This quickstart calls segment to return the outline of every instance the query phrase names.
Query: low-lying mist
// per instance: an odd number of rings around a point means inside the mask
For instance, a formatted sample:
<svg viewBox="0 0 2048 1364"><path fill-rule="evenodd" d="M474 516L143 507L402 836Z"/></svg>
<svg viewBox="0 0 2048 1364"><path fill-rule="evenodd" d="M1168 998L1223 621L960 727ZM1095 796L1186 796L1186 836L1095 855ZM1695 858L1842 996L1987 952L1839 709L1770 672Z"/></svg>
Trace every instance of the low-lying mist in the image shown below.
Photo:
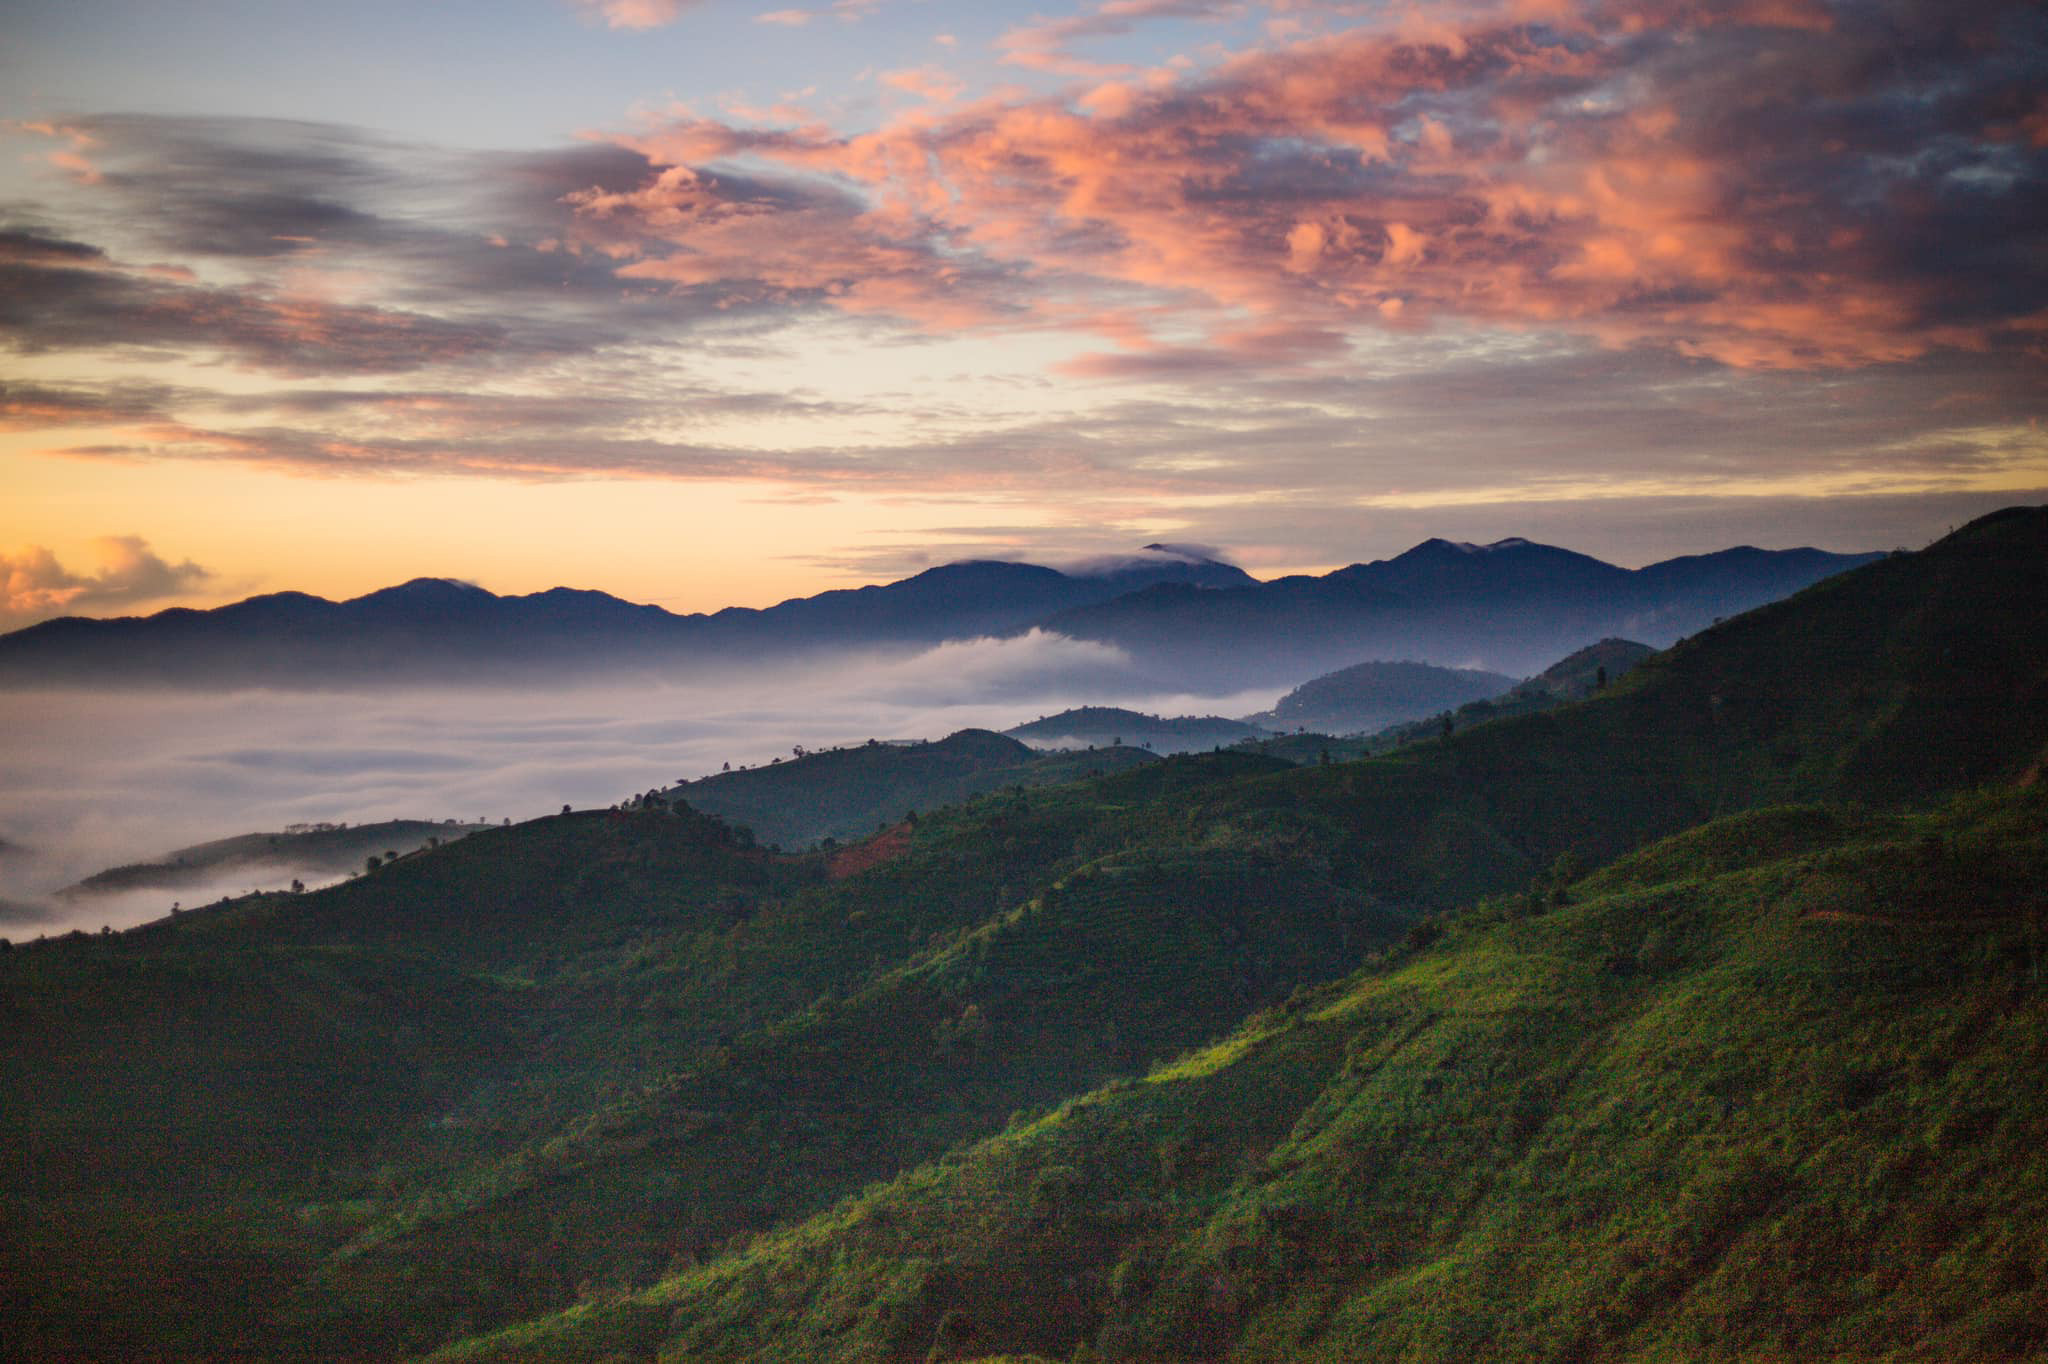
<svg viewBox="0 0 2048 1364"><path fill-rule="evenodd" d="M910 657L846 656L682 680L496 689L299 692L9 692L3 700L11 718L0 741L0 935L22 937L129 925L226 895L288 884L297 868L232 868L215 883L63 901L51 893L110 866L147 861L192 843L301 823L408 819L514 822L571 807L607 806L630 794L791 753L878 738L935 739L968 726L1002 729L1073 705L1113 703L1156 713L1248 713L1273 704L1273 689L1227 695L1164 692L1113 647L1035 632L1022 637L949 643Z"/></svg>

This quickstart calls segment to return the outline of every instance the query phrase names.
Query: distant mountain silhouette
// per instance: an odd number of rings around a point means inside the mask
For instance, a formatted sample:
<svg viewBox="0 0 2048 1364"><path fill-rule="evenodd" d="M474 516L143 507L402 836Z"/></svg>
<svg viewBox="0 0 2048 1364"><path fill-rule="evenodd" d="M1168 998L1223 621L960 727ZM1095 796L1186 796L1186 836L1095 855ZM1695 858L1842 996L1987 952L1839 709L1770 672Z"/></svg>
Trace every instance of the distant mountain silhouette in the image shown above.
<svg viewBox="0 0 2048 1364"><path fill-rule="evenodd" d="M661 799L684 801L690 808L744 828L757 842L794 848L812 845L824 839L851 839L903 820L917 810L952 804L991 790L1052 785L1123 770L1157 759L1146 751L1042 755L1016 740L985 730L967 729L935 742L863 744L806 753L787 760L724 772L657 792Z"/></svg>
<svg viewBox="0 0 2048 1364"><path fill-rule="evenodd" d="M1266 736L1269 732L1258 724L1215 716L1154 716L1122 708L1090 706L1068 710L1005 730L1004 735L1041 749L1111 748L1130 745L1163 753L1199 751Z"/></svg>
<svg viewBox="0 0 2048 1364"><path fill-rule="evenodd" d="M54 619L0 637L0 686L90 682L118 685L264 684L353 686L384 681L473 681L574 671L723 664L826 649L915 646L1009 631L1052 613L1110 599L1161 583L1204 589L1253 585L1257 581L1236 567L1157 545L1104 570L1067 572L1030 564L978 560L944 565L891 584L825 592L762 609L729 608L710 614L679 615L593 591L558 588L529 595L499 596L463 582L425 577L339 603L295 591L264 595L210 610L172 609L146 617Z"/></svg>
<svg viewBox="0 0 2048 1364"><path fill-rule="evenodd" d="M1365 658L1399 658L1525 674L1590 638L1621 633L1659 645L1876 556L1742 548L1627 570L1573 552L1516 539L1481 547L1432 539L1391 560L1266 582L1184 547L1158 545L1080 570L987 560L948 564L890 584L827 592L770 606L684 616L595 592L562 588L504 597L456 580L422 578L339 603L297 592L268 594L211 610L172 609L146 617L56 619L0 637L0 685L264 685L352 687L390 682L530 680L545 676L735 667L814 652L925 647L946 640L1047 629L1120 646L1167 684L1211 688L1289 683Z"/></svg>
<svg viewBox="0 0 2048 1364"><path fill-rule="evenodd" d="M362 868L365 857L390 852L406 854L490 827L484 824L398 819L354 825L299 826L280 832L250 833L174 850L146 862L111 867L55 892L62 899L77 899L141 889L169 889L220 881L226 874L246 874L281 888L297 873L313 877L333 876Z"/></svg>
<svg viewBox="0 0 2048 1364"><path fill-rule="evenodd" d="M1515 538L1480 546L1433 538L1392 559L1352 565L1321 577L1293 576L1245 587L1206 592L1167 582L1113 600L1064 611L1041 622L1045 628L1082 639L1113 643L1165 675L1199 674L1215 686L1272 684L1316 674L1362 659L1403 659L1526 675L1593 638L1620 634L1659 646L1880 556L1875 554L1834 554L1808 548L1774 551L1743 547L1627 570L1572 551Z"/></svg>
<svg viewBox="0 0 2048 1364"><path fill-rule="evenodd" d="M1272 709L1245 717L1248 722L1276 731L1304 730L1333 735L1367 732L1493 697L1517 685L1514 678L1479 670L1451 669L1415 662L1364 662L1315 678L1282 697Z"/></svg>

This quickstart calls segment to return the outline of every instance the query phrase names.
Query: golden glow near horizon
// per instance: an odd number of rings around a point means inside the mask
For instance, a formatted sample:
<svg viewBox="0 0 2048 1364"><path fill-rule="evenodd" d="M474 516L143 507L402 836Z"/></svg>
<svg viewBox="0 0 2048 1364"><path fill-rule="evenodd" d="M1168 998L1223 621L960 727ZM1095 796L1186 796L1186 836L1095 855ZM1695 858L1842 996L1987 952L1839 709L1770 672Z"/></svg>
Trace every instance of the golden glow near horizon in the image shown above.
<svg viewBox="0 0 2048 1364"><path fill-rule="evenodd" d="M822 562L831 547L917 541L919 528L957 520L961 507L904 505L854 493L810 500L768 484L609 479L514 482L478 478L320 479L230 465L200 466L166 462L63 461L0 455L8 497L0 521L0 546L46 546L68 565L90 567L99 537L147 526L149 543L167 557L200 559L215 576L203 588L157 604L212 605L260 592L292 589L340 599L420 576L461 578L505 595L559 586L592 588L680 612L760 605L885 576ZM827 548L815 558L790 551L806 543Z"/></svg>

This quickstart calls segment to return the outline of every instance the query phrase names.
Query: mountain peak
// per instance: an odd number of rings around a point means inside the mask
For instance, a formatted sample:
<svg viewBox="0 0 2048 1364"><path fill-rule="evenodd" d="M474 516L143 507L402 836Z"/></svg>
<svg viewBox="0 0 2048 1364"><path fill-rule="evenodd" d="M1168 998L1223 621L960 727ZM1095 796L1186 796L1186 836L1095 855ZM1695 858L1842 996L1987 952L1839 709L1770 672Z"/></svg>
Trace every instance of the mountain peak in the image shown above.
<svg viewBox="0 0 2048 1364"><path fill-rule="evenodd" d="M1127 553L1103 555L1063 566L1061 571L1073 578L1175 581L1208 588L1255 586L1258 581L1222 557L1220 550L1203 545L1154 542Z"/></svg>
<svg viewBox="0 0 2048 1364"><path fill-rule="evenodd" d="M1396 558L1403 559L1416 555L1436 555L1453 554L1469 556L1524 549L1551 549L1522 537L1510 537L1486 544L1451 540L1440 537L1433 537L1418 544Z"/></svg>
<svg viewBox="0 0 2048 1364"><path fill-rule="evenodd" d="M385 588L354 598L353 602L426 603L448 603L494 599L494 595L476 585L457 579L433 577L419 577L395 586Z"/></svg>
<svg viewBox="0 0 2048 1364"><path fill-rule="evenodd" d="M1143 546L1141 552L1161 555L1194 564L1227 564L1220 551L1213 547L1201 545L1154 542Z"/></svg>

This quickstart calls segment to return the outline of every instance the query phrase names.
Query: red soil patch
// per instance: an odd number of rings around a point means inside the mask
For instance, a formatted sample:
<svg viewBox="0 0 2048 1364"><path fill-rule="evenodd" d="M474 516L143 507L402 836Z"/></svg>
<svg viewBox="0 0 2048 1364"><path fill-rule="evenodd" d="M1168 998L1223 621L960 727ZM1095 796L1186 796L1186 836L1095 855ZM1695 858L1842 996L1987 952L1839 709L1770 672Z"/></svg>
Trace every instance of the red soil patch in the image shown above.
<svg viewBox="0 0 2048 1364"><path fill-rule="evenodd" d="M908 850L912 835L912 826L907 821L887 829L862 843L839 849L829 855L826 865L828 876L834 880L847 878L900 856Z"/></svg>

